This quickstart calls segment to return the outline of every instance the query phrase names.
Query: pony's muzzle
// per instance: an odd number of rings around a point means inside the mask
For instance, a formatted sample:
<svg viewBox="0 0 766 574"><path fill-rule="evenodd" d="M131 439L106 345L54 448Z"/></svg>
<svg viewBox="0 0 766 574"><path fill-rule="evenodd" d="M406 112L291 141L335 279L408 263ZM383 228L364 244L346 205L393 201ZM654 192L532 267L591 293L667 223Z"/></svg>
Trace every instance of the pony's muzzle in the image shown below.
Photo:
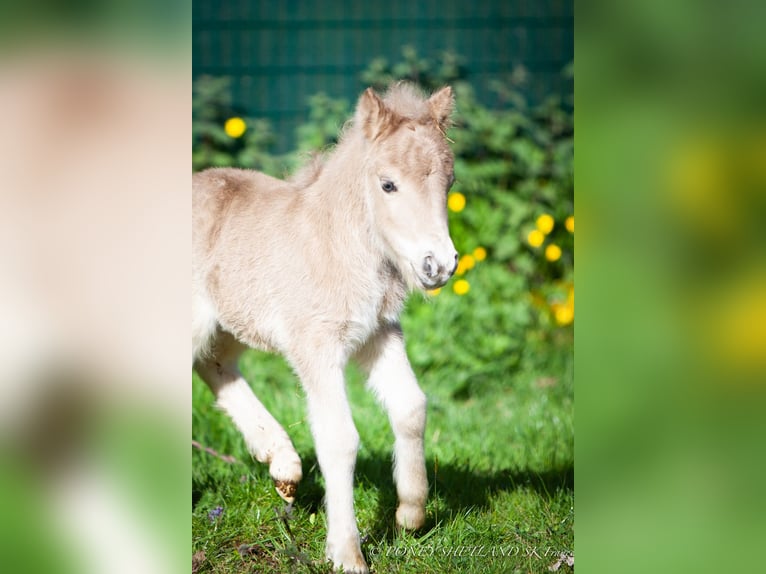
<svg viewBox="0 0 766 574"><path fill-rule="evenodd" d="M431 251L425 257L422 264L422 270L425 277L431 285L429 285L429 288L440 286L446 283L456 270L458 261L458 255L456 252L448 263L441 263Z"/></svg>

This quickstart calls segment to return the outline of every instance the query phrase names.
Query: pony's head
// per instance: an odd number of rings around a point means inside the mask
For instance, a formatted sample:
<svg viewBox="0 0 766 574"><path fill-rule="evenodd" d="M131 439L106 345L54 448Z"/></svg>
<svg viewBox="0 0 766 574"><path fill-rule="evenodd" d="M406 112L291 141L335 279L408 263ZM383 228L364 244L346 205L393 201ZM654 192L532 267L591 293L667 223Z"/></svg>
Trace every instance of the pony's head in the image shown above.
<svg viewBox="0 0 766 574"><path fill-rule="evenodd" d="M448 191L454 181L453 158L445 133L454 104L451 87L445 87L428 98L423 97L411 84L395 84L381 99L372 89L367 89L360 98L356 109L354 125L361 130L368 151L364 168L364 184L371 201L376 230L387 256L396 265L410 288L433 289L444 285L456 270L457 254L449 234L446 199Z"/></svg>

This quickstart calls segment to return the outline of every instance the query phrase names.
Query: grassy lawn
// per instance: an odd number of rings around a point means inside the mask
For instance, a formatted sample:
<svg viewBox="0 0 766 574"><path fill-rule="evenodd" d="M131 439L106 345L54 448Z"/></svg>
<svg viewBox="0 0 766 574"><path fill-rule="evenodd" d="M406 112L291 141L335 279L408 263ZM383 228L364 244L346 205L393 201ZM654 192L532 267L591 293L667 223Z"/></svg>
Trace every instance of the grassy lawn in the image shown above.
<svg viewBox="0 0 766 574"><path fill-rule="evenodd" d="M573 361L570 331L551 339L534 361L517 361L503 372L481 364L457 368L447 356L424 367L415 359L412 364L429 399L426 451L430 490L425 528L414 534L398 533L393 522L397 499L391 473L392 434L385 415L365 388L363 379L351 365L348 374L349 395L361 442L356 472L355 499L363 552L373 572L546 572L558 562L562 552L573 552L574 526L573 458L574 452ZM280 357L248 351L240 366L258 396L289 433L303 462L304 477L292 509L287 509L273 488L267 467L250 458L242 439L226 416L214 407L212 394L195 374L193 384L193 438L220 453L236 457L237 462L227 462L201 450L193 450L193 550L197 572L332 572L324 560L325 519L322 504L323 486L306 418L303 393L295 376ZM412 356L428 348L431 328L447 334L458 325L450 322L447 310L457 296L448 294L431 303L412 301L403 322ZM447 323L429 323L442 310ZM571 571L564 562L558 571Z"/></svg>

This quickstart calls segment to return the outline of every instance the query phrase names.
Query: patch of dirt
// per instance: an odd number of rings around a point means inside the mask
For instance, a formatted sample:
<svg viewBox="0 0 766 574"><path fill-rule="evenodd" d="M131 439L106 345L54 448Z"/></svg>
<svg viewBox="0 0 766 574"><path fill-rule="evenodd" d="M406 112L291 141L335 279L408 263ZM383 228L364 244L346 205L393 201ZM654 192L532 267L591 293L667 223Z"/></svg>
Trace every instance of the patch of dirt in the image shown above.
<svg viewBox="0 0 766 574"><path fill-rule="evenodd" d="M192 574L197 573L206 559L205 552L200 550L193 554L192 559Z"/></svg>

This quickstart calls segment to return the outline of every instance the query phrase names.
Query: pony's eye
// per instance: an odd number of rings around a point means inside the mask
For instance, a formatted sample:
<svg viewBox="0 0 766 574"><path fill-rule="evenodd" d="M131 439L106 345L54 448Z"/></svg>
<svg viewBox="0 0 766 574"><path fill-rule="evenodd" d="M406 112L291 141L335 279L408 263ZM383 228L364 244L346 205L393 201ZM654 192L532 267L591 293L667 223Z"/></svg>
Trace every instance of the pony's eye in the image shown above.
<svg viewBox="0 0 766 574"><path fill-rule="evenodd" d="M390 193L395 191L397 190L396 186L392 181L388 180L385 180L381 182L381 187L386 193Z"/></svg>

